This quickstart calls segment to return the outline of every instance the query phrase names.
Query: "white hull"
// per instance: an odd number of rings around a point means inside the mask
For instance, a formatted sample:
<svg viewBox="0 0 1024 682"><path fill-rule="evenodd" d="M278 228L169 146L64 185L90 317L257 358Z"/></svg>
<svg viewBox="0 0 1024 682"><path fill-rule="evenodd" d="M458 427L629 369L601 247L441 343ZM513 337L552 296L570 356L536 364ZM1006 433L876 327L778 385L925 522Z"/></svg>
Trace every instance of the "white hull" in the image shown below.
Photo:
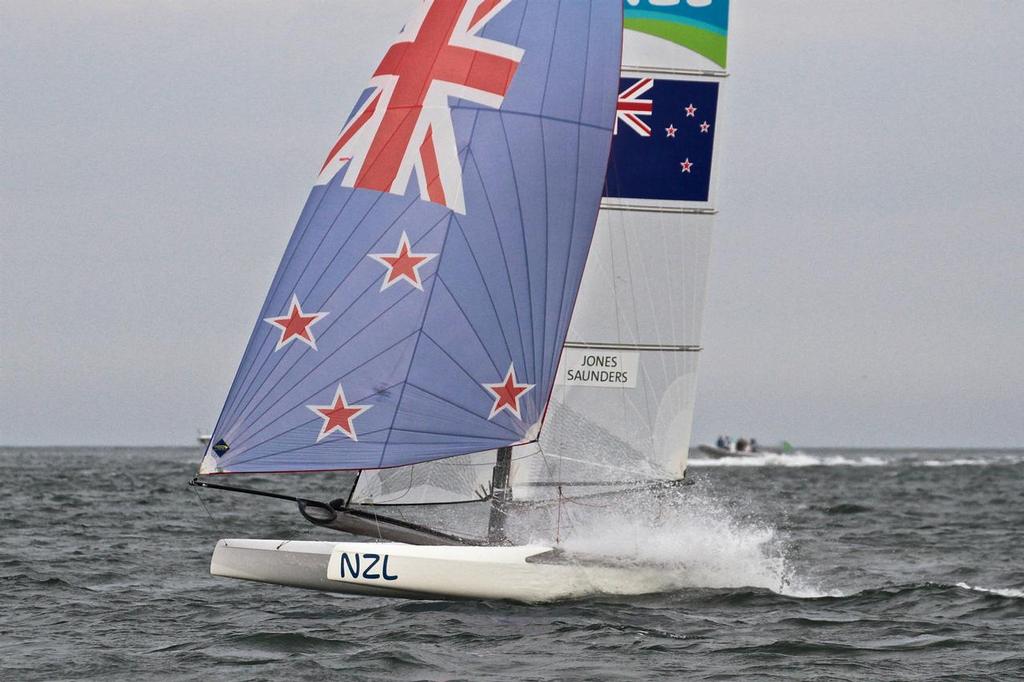
<svg viewBox="0 0 1024 682"><path fill-rule="evenodd" d="M211 575L347 594L424 599L496 599L529 602L546 602L598 594L641 594L661 591L671 588L671 569L648 565L627 565L568 555L543 545L500 547L421 546L393 543L377 543L230 539L218 541L211 562Z"/></svg>

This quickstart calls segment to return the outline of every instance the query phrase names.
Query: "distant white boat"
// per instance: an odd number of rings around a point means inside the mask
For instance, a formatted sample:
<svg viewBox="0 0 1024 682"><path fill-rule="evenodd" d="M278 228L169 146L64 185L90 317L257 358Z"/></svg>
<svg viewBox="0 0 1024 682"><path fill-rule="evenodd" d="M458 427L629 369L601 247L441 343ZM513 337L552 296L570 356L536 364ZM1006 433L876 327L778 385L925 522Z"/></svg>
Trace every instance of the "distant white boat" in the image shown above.
<svg viewBox="0 0 1024 682"><path fill-rule="evenodd" d="M197 440L201 446L205 449L209 444L213 436L209 434L201 434L197 436Z"/></svg>
<svg viewBox="0 0 1024 682"><path fill-rule="evenodd" d="M738 458L768 455L780 455L793 453L794 449L789 443L784 441L781 446L771 447L767 447L756 444L751 448L751 446L747 446L742 449L738 449L736 443L732 443L727 447L721 447L716 445L702 444L698 445L698 450L702 453L714 459L718 459L730 457L734 457Z"/></svg>
<svg viewBox="0 0 1024 682"><path fill-rule="evenodd" d="M390 47L328 155L279 266L193 485L292 501L309 523L378 542L227 539L216 544L210 568L213 575L335 592L418 598L550 600L601 593L635 594L663 589L668 568L571 552L559 547L577 503L600 496L609 507L637 505L644 491L678 495L686 472L714 207L711 192L719 87L724 79L728 0L673 5L619 0L555 3L516 0L425 0ZM224 484L231 474L339 471L337 499L322 502ZM544 544L516 523L535 514Z"/></svg>

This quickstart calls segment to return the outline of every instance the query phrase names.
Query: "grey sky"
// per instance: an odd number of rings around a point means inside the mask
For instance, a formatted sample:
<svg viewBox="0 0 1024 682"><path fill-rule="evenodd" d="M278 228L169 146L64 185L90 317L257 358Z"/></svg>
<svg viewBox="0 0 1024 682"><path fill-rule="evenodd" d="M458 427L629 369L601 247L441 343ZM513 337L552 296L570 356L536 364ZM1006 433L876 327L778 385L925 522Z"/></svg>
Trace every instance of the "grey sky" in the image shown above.
<svg viewBox="0 0 1024 682"><path fill-rule="evenodd" d="M1021 135L1024 2L848 2L733 0L729 70L721 131L720 218L715 236L694 440L728 431L809 444L1019 446L1024 440L1024 237L1022 230L1024 147ZM185 444L215 420L271 278L324 153L395 27L378 19L378 10L411 6L410 0L363 2L33 2L0 3L0 220L0 284L6 312L0 328L0 444Z"/></svg>

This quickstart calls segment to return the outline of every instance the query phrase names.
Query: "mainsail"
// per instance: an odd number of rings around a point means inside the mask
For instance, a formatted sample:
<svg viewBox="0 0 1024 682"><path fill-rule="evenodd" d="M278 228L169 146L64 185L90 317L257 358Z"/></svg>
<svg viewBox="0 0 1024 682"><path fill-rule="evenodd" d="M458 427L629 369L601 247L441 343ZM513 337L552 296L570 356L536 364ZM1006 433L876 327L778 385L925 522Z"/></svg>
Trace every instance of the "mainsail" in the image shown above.
<svg viewBox="0 0 1024 682"><path fill-rule="evenodd" d="M625 1L625 36L615 132L600 215L539 446L521 450L513 471L513 489L518 500L621 490L646 482L681 479L685 473L692 421L714 209L713 192L719 110L719 86L724 74L729 0L678 2Z"/></svg>
<svg viewBox="0 0 1024 682"><path fill-rule="evenodd" d="M551 391L597 217L615 113L623 14L618 0L425 0L384 56L327 155L266 298L201 466L201 474L386 468L417 464L536 440Z"/></svg>
<svg viewBox="0 0 1024 682"><path fill-rule="evenodd" d="M729 0L678 2L625 1L623 54L612 149L598 223L539 441L514 447L511 486L518 501L619 491L652 482L679 480L685 473L695 397L697 366L715 207L714 196L720 84L725 77ZM486 491L496 453L491 451L401 469L362 473L351 501L389 506L479 500Z"/></svg>

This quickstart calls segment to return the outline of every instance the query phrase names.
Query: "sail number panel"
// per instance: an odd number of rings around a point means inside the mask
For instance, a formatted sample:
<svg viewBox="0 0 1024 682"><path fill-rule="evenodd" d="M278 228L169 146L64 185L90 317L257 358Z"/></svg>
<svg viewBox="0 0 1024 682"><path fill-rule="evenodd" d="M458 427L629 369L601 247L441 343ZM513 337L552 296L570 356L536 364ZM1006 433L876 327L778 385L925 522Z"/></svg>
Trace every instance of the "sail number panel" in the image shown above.
<svg viewBox="0 0 1024 682"><path fill-rule="evenodd" d="M386 553L356 552L337 548L331 555L328 563L327 578L336 581L396 581L398 576L389 565L390 555Z"/></svg>
<svg viewBox="0 0 1024 682"><path fill-rule="evenodd" d="M635 351L598 350L575 348L565 348L562 359L562 367L557 380L558 385L621 388L635 388L637 384L637 377L639 362L639 353Z"/></svg>

